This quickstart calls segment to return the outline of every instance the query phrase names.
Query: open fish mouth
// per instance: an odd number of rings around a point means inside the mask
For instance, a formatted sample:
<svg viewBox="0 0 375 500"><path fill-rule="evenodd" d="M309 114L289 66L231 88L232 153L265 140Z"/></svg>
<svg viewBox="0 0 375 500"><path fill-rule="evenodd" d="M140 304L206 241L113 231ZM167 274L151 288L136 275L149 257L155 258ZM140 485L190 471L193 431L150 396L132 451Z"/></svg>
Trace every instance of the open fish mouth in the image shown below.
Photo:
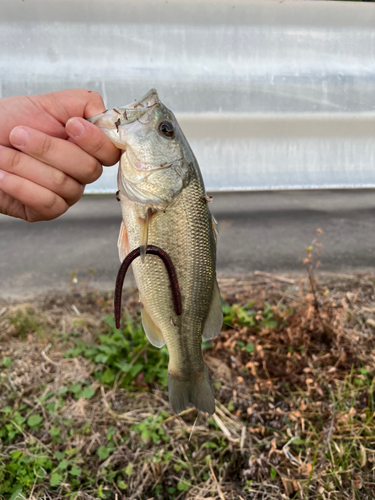
<svg viewBox="0 0 375 500"><path fill-rule="evenodd" d="M156 89L151 89L150 91L137 101L126 106L118 108L114 108L113 111L119 115L120 124L118 122L118 126L126 125L132 123L137 120L139 120L148 112L160 103L159 99Z"/></svg>
<svg viewBox="0 0 375 500"><path fill-rule="evenodd" d="M117 107L94 116L87 120L103 129L113 129L115 126L118 131L118 127L130 124L140 119L155 107L159 105L160 101L156 89L151 89L140 99L122 107Z"/></svg>
<svg viewBox="0 0 375 500"><path fill-rule="evenodd" d="M139 100L124 107L121 109L130 110L128 111L136 110L141 111L142 109L145 110L149 109L156 105L160 103L158 95L156 89L151 89L140 99Z"/></svg>

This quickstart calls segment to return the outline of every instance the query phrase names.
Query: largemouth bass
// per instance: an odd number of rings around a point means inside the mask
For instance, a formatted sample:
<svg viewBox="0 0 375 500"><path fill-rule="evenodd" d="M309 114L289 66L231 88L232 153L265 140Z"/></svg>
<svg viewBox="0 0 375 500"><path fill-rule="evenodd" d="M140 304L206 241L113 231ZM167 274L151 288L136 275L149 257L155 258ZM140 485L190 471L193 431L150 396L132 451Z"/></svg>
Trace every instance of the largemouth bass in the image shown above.
<svg viewBox="0 0 375 500"><path fill-rule="evenodd" d="M215 410L215 403L207 369L203 361L201 347L202 339L212 339L220 332L223 318L219 290L216 278L216 222L208 207L209 198L206 193L201 173L196 159L172 112L160 102L156 90L152 89L141 99L127 106L110 110L89 120L101 128L115 145L123 150L118 173L118 198L120 200L123 220L118 241L119 254L121 262L132 251L140 247L141 258L135 259L132 265L140 297L143 328L151 344L159 348L166 344L169 352L168 381L169 400L172 408L177 415L192 404L197 410L213 414ZM174 265L180 289L182 312L178 315L175 310L168 273L162 261L155 255L146 254L147 245L154 245L166 252Z"/></svg>

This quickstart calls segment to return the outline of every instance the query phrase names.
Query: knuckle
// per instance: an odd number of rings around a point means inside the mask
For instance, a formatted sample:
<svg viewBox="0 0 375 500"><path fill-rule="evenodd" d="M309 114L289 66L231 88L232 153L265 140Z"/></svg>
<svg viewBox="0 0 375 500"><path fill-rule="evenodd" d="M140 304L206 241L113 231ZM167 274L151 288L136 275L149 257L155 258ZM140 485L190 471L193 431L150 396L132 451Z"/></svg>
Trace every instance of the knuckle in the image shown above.
<svg viewBox="0 0 375 500"><path fill-rule="evenodd" d="M24 220L29 223L32 224L39 221L43 220L40 215L40 214L34 212L30 210L26 207L25 211L25 215Z"/></svg>
<svg viewBox="0 0 375 500"><path fill-rule="evenodd" d="M86 148L87 153L91 155L96 158L101 157L106 148L106 142L109 141L102 131L97 129L91 129L90 132L91 137L90 144Z"/></svg>
<svg viewBox="0 0 375 500"><path fill-rule="evenodd" d="M86 183L91 183L98 179L100 176L102 172L102 167L100 163L93 157L90 156L87 162L85 179Z"/></svg>
<svg viewBox="0 0 375 500"><path fill-rule="evenodd" d="M100 152L102 148L103 142L101 139L100 141L96 141L91 145L90 149L90 153L95 156Z"/></svg>
<svg viewBox="0 0 375 500"><path fill-rule="evenodd" d="M98 102L102 103L103 101L102 97L100 93L96 91L90 91L92 100L98 101Z"/></svg>
<svg viewBox="0 0 375 500"><path fill-rule="evenodd" d="M9 153L7 154L6 167L12 172L16 172L18 168L22 158L22 153L18 152L19 151L11 150L9 148Z"/></svg>
<svg viewBox="0 0 375 500"><path fill-rule="evenodd" d="M59 191L63 190L66 187L69 180L68 176L63 172L59 170L55 169L53 170L55 170L53 174L53 185L56 190Z"/></svg>
<svg viewBox="0 0 375 500"><path fill-rule="evenodd" d="M48 196L47 195L38 208L39 216L39 220L52 220L58 217L67 211L69 207L69 204L59 196L51 192Z"/></svg>
<svg viewBox="0 0 375 500"><path fill-rule="evenodd" d="M57 215L54 214L57 213L58 204L59 200L57 195L56 194L52 192L48 192L41 203L41 211L47 216L53 218Z"/></svg>
<svg viewBox="0 0 375 500"><path fill-rule="evenodd" d="M84 191L84 185L81 184L77 182L74 187L70 190L69 197L65 197L65 200L68 204L70 206L74 205L82 196Z"/></svg>
<svg viewBox="0 0 375 500"><path fill-rule="evenodd" d="M76 194L75 198L77 202L80 198L81 198L83 194L85 189L85 185L77 182L78 186L76 190Z"/></svg>
<svg viewBox="0 0 375 500"><path fill-rule="evenodd" d="M90 92L90 100L99 106L104 106L103 98L99 92L93 90L91 91Z"/></svg>
<svg viewBox="0 0 375 500"><path fill-rule="evenodd" d="M38 143L37 151L37 155L42 158L47 157L50 151L52 146L52 142L51 137L47 136L49 135L44 135L41 139L39 145Z"/></svg>

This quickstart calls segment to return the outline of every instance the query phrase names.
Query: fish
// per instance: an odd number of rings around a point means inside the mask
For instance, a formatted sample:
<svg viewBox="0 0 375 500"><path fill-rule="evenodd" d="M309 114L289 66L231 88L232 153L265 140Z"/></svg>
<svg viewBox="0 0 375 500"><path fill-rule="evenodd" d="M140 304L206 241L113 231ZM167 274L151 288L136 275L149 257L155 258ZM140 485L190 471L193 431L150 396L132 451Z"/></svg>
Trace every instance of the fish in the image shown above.
<svg viewBox="0 0 375 500"><path fill-rule="evenodd" d="M142 325L150 343L159 348L166 344L169 353L168 376L168 392L170 404L176 415L192 406L198 410L212 415L215 411L215 401L208 371L202 357L202 339L211 340L221 332L223 317L220 293L216 277L217 223L208 206L210 199L206 192L202 175L197 160L174 115L160 100L156 89L151 89L145 96L129 105L112 109L88 119L102 129L115 146L122 150L117 180L118 184L117 197L121 204L122 220L118 241L119 258L122 263L127 255L140 256L131 263L140 297ZM148 249L155 247L167 254L174 267L179 287L181 311L177 311L167 269L157 253L151 254Z"/></svg>

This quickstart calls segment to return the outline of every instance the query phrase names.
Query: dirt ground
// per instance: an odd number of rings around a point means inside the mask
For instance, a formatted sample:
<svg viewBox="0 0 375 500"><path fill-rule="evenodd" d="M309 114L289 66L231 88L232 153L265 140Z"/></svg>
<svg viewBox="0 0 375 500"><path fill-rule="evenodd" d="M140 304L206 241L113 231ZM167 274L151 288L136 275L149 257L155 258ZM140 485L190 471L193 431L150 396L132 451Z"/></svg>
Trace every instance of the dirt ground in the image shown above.
<svg viewBox="0 0 375 500"><path fill-rule="evenodd" d="M374 401L375 345L375 275L321 276L317 280L307 258L308 273L303 277L269 275L265 273L239 278L222 278L219 283L223 299L224 323L221 334L212 341L203 343L204 357L211 375L216 401L216 412L212 418L190 409L177 417L169 407L166 385L168 355L165 348L158 350L149 345L140 326L138 295L134 289L124 290L123 324L119 332L113 327L113 295L98 292L86 284L72 284L70 294L48 294L23 303L0 302L0 495L5 499L37 498L180 499L373 499L375 495L375 405Z"/></svg>

